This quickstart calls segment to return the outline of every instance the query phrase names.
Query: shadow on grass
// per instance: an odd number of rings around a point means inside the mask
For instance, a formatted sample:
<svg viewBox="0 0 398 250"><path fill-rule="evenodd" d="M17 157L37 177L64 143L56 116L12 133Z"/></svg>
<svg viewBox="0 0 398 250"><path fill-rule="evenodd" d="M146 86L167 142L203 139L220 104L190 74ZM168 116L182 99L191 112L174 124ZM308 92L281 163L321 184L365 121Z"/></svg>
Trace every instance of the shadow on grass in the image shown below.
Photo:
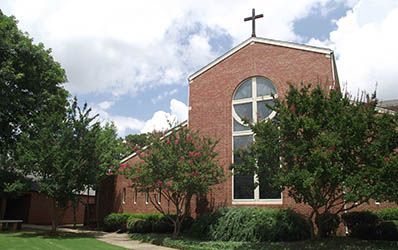
<svg viewBox="0 0 398 250"><path fill-rule="evenodd" d="M99 234L97 233L84 233L66 232L58 231L55 233L50 232L45 230L21 230L23 231L15 232L5 232L3 233L7 234L12 237L23 238L32 238L39 237L47 239L67 239L88 238L92 238L97 235Z"/></svg>
<svg viewBox="0 0 398 250"><path fill-rule="evenodd" d="M371 241L361 240L345 237L340 237L311 241L285 242L261 242L257 243L247 242L217 241L209 241L192 238L185 236L181 236L175 239L172 238L171 235L163 234L132 234L131 238L135 240L152 243L152 244L178 248L181 249L214 250L223 249L235 249L239 250L248 249L270 250L277 249L293 249L291 250L308 249L310 250L315 249L333 250L338 249L356 250L386 249L398 249L398 241Z"/></svg>

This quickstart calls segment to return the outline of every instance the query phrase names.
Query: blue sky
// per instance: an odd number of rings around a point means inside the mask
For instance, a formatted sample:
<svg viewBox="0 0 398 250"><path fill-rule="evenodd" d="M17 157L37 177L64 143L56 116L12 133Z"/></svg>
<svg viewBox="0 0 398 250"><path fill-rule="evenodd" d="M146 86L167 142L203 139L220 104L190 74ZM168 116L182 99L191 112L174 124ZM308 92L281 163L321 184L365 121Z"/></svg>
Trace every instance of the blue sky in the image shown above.
<svg viewBox="0 0 398 250"><path fill-rule="evenodd" d="M257 21L257 36L322 46L334 49L338 59L337 64L341 80L347 83L348 90L354 95L359 89L373 91L377 81L379 98L384 99L398 99L398 89L395 81L398 77L398 70L396 66L398 36L395 30L398 23L398 0L339 0L333 1L321 0L217 1L160 1L65 1L44 0L36 1L7 1L0 2L0 7L5 14L15 16L19 21L19 27L30 34L36 42L42 42L53 50L54 57L66 70L69 81L65 86L73 95L77 95L81 102L88 102L104 121L114 121L120 134L137 133L166 128L168 119L184 120L187 116L188 75L195 71L249 37L251 33L251 24L243 22L243 18L251 14L251 8L256 8L257 13L263 13L265 17Z"/></svg>

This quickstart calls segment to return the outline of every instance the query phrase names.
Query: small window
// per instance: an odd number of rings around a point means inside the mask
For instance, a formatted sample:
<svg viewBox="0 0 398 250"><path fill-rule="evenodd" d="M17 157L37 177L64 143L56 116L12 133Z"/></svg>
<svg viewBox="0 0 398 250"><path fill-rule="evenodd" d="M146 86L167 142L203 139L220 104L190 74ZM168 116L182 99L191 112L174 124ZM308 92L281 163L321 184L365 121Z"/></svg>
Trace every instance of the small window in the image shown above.
<svg viewBox="0 0 398 250"><path fill-rule="evenodd" d="M161 198L162 192L161 194L161 190L160 188L157 196L157 200L158 204L161 204Z"/></svg>
<svg viewBox="0 0 398 250"><path fill-rule="evenodd" d="M122 193L122 204L125 204L126 202L126 188L123 188Z"/></svg>
<svg viewBox="0 0 398 250"><path fill-rule="evenodd" d="M133 193L133 204L137 204L137 199L138 193L136 188L134 188Z"/></svg>

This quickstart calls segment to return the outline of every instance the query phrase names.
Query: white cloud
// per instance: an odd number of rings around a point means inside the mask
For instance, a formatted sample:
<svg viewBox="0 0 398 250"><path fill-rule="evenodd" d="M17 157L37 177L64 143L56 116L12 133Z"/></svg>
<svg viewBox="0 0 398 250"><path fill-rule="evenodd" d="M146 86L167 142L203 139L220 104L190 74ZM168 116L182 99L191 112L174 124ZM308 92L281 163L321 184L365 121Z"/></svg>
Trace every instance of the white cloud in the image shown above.
<svg viewBox="0 0 398 250"><path fill-rule="evenodd" d="M378 97L382 99L394 99L398 98L398 69L397 65L398 51L397 47L398 41L398 2L395 0L385 0L381 1L359 1L355 4L354 8L336 22L338 29L330 33L330 39L327 41L318 41L314 39L310 42L313 44L322 44L334 48L338 58L337 63L341 84L347 83L349 92L355 95L360 90L364 90L368 92L373 92L378 83L377 91Z"/></svg>
<svg viewBox="0 0 398 250"><path fill-rule="evenodd" d="M141 133L146 133L156 131L163 131L168 129L173 126L188 119L188 107L182 102L175 99L170 100L170 113L163 111L159 111L155 112L151 119L145 122L145 124L141 130Z"/></svg>
<svg viewBox="0 0 398 250"><path fill-rule="evenodd" d="M67 1L45 0L36 1L22 0L12 1L6 0L1 3L4 13L15 15L22 30L27 31L34 37L35 41L41 41L48 47L53 48L53 54L66 70L70 82L66 87L75 94L98 92L110 92L117 96L128 93L135 94L148 88L166 84L185 84L188 75L220 54L215 53L210 41L225 36L231 37L235 45L250 36L250 23L243 22L243 18L251 14L251 7L256 7L257 13L264 13L264 18L257 23L257 35L279 39L299 41L301 38L294 33L293 28L294 21L307 15L313 6L326 6L327 0L268 0L237 1L225 0L215 1L211 0L193 1L180 0L158 1L151 0L143 1L109 1L87 0L83 1L71 0Z"/></svg>
<svg viewBox="0 0 398 250"><path fill-rule="evenodd" d="M92 109L93 114L99 114L99 118L101 123L112 122L114 122L115 125L119 136L123 136L127 134L129 130L138 131L142 129L144 127L145 123L144 121L131 117L127 116L113 115L109 113L105 110L111 107L103 104L107 102L107 101L97 104L91 103L90 105Z"/></svg>
<svg viewBox="0 0 398 250"><path fill-rule="evenodd" d="M98 104L98 105L101 109L106 110L110 108L112 105L113 107L114 102L112 101L104 101Z"/></svg>

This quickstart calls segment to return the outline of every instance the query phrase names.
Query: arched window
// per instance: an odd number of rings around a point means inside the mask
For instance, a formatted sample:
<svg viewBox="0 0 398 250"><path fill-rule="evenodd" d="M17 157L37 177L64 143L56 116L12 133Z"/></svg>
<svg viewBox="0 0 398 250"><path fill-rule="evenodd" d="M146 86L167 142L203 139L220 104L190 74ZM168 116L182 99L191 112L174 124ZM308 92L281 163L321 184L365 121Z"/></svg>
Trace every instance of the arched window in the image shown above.
<svg viewBox="0 0 398 250"><path fill-rule="evenodd" d="M235 91L232 102L233 130L233 152L246 147L252 143L254 138L253 133L245 121L256 122L266 119L271 119L275 116L275 112L271 108L274 103L274 98L277 98L277 91L271 80L260 76L256 76L244 80ZM260 201L281 202L281 194L280 190L273 190L267 183L266 176L261 177L250 175L233 175L233 201ZM235 163L239 162L239 157L234 152L233 161ZM259 180L259 185L255 189L254 184L256 180Z"/></svg>

